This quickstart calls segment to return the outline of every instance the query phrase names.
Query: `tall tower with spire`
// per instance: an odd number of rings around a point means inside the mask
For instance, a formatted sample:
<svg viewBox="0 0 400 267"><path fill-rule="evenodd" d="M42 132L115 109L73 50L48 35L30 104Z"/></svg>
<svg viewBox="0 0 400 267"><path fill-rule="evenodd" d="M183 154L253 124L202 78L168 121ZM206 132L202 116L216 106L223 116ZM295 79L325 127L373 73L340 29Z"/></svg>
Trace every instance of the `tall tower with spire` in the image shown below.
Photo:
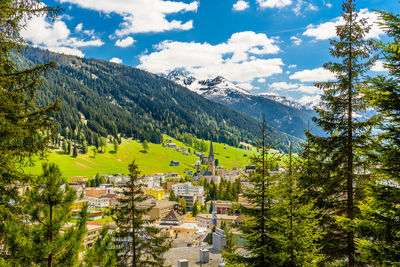
<svg viewBox="0 0 400 267"><path fill-rule="evenodd" d="M208 167L207 171L209 175L215 176L215 160L213 150L213 142L211 138L210 146L210 150L208 160Z"/></svg>
<svg viewBox="0 0 400 267"><path fill-rule="evenodd" d="M215 226L217 226L217 213L215 203L215 196L214 199L213 205L212 218L212 224Z"/></svg>

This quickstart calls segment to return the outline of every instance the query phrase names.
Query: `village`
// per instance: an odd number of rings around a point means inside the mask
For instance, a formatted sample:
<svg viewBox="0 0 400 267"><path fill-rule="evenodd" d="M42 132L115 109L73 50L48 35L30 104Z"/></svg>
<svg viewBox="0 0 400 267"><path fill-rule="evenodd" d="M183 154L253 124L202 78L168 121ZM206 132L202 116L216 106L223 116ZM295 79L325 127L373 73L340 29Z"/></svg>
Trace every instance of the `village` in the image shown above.
<svg viewBox="0 0 400 267"><path fill-rule="evenodd" d="M160 173L141 177L141 187L146 200L140 204L141 208L150 210L144 218L152 221L153 226L161 228L160 235L167 238L167 242L171 248L165 255L166 263L173 266L217 266L224 263L220 252L225 248L227 238L225 231L229 228L232 232L233 245L239 249L243 241L239 232L231 226L243 224L244 218L239 207L251 207L242 194L250 185L247 178L255 169L255 165L249 165L242 169L236 168L229 170L225 169L221 166L215 166L214 149L211 141L209 154L207 158L203 153L195 153L200 159L196 162L197 172L186 172L184 177L177 173ZM90 179L85 176L76 176L70 177L70 186L76 190L77 198L72 207L72 215L73 219L79 219L80 210L86 204L89 209L88 233L84 239L84 247L92 247L103 227L107 225L109 232L115 231L117 226L113 220L113 209L119 205L119 199L122 198L123 185L128 181L129 177L122 175L99 174ZM233 194L229 195L230 200L221 200L222 196L217 196L216 190L221 187L221 183L226 183L230 187L235 187ZM174 149L186 154L190 152L185 148L180 149L168 139L164 149ZM171 160L171 166L180 165L178 161ZM207 168L199 168L203 164Z"/></svg>

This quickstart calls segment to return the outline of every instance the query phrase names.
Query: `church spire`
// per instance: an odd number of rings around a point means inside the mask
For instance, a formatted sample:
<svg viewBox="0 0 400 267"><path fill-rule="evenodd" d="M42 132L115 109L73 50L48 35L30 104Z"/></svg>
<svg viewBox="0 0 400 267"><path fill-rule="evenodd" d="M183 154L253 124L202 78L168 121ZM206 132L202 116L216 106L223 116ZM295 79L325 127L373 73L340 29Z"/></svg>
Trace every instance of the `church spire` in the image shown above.
<svg viewBox="0 0 400 267"><path fill-rule="evenodd" d="M213 142L211 137L210 148L210 150L208 160L208 167L207 171L209 175L214 176L215 176L215 161L213 149Z"/></svg>

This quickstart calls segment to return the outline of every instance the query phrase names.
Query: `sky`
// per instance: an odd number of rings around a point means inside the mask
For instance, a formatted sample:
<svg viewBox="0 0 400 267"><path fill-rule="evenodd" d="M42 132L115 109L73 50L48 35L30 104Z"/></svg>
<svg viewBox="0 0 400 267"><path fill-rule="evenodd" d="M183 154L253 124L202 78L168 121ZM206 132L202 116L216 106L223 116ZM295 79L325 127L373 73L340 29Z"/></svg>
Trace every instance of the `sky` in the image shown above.
<svg viewBox="0 0 400 267"><path fill-rule="evenodd" d="M324 63L333 60L329 54L329 39L335 37L335 26L341 23L341 0L160 0L43 0L46 5L62 7L64 11L55 21L44 17L36 17L30 20L21 34L34 45L57 52L89 58L97 58L142 69L157 74L167 74L176 68L201 80L222 76L253 93L269 93L289 97L303 104L318 101L320 92L314 85L315 82L328 81L334 79L333 75L322 67ZM358 0L355 6L361 18L366 18L372 27L368 37L383 40L387 37L376 23L379 19L374 10L382 10L399 13L400 3L396 0ZM378 61L372 70L378 73L384 71L383 65Z"/></svg>

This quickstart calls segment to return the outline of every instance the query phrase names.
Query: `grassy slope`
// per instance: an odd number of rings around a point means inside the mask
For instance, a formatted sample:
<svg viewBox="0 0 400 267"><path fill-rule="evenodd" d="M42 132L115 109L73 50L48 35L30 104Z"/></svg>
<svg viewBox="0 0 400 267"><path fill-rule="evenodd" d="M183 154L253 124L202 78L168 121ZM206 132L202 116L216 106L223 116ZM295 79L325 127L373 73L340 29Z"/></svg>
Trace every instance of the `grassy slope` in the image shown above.
<svg viewBox="0 0 400 267"><path fill-rule="evenodd" d="M63 154L60 150L51 151L48 156L47 161L57 163L66 177L75 176L84 176L93 177L96 173L105 174L128 173L127 166L134 158L138 164L140 169L143 174L149 174L171 172L175 172L183 174L185 170L195 170L194 165L198 159L193 153L195 149L190 147L192 155L184 155L171 148L164 148L162 145L149 143L149 149L147 153L142 153L142 145L137 141L123 139L117 153L114 153L114 149L112 144L108 144L105 153L98 153L94 159L92 150L87 154L79 154L77 158ZM219 160L219 164L226 168L239 167L243 167L249 163L249 157L244 157L243 154L249 154L250 151L248 151L222 144L214 143L214 148L215 158ZM38 175L41 171L41 163L43 161L36 161L35 166L26 168L26 171ZM173 140L179 147L189 147L178 141L165 135L164 140L168 138ZM170 160L178 160L181 166L173 167L169 166Z"/></svg>

